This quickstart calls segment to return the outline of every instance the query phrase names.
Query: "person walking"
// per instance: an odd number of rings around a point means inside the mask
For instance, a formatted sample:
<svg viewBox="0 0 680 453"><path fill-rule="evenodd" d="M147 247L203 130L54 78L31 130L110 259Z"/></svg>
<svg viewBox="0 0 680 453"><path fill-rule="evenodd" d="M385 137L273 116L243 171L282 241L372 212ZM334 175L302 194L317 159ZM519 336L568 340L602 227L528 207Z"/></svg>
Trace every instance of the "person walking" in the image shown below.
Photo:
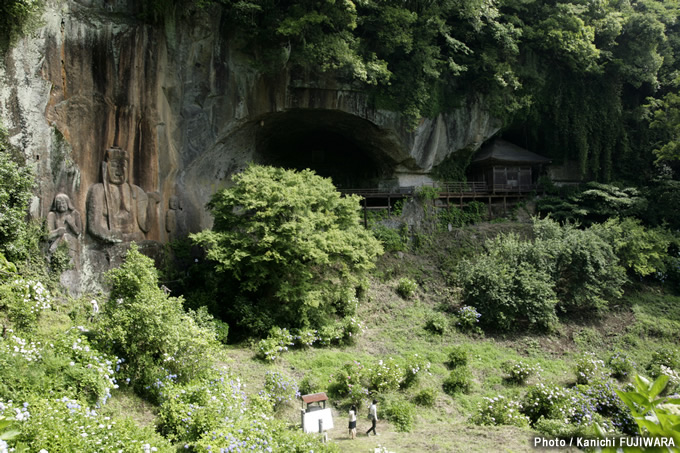
<svg viewBox="0 0 680 453"><path fill-rule="evenodd" d="M356 427L357 413L357 409L355 405L352 405L349 412L349 428L348 426L350 439L355 439L356 437Z"/></svg>
<svg viewBox="0 0 680 453"><path fill-rule="evenodd" d="M366 432L367 437L372 430L375 436L377 436L376 427L378 419L377 414L377 400L373 399L371 406L369 408L369 417L372 423L372 425L370 429Z"/></svg>

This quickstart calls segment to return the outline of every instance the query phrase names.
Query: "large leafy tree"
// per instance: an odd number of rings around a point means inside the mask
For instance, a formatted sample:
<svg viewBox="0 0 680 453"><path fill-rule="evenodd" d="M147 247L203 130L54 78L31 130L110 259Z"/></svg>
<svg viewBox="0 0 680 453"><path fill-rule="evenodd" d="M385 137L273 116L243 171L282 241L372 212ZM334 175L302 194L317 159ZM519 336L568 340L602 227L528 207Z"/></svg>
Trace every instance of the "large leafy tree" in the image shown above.
<svg viewBox="0 0 680 453"><path fill-rule="evenodd" d="M206 249L208 258L215 261L219 272L228 280L235 281L231 313L237 324L249 324L255 316L264 330L274 324L284 326L321 325L334 314L347 315L355 308L356 288L363 284L367 271L373 267L375 258L382 252L379 242L361 225L359 200L356 196L342 197L329 179L318 177L311 169L298 172L274 167L253 165L234 177L234 186L214 195L208 206L214 217L214 227L191 237Z"/></svg>

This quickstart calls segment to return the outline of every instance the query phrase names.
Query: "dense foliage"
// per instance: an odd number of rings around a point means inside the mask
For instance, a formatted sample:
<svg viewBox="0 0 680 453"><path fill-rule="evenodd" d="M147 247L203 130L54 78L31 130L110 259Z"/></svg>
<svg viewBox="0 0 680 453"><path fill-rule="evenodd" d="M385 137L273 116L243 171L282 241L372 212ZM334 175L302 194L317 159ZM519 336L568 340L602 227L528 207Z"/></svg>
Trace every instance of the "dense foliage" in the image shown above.
<svg viewBox="0 0 680 453"><path fill-rule="evenodd" d="M335 315L348 316L356 309L356 293L382 250L378 241L360 223L360 206L356 197L341 197L329 179L321 178L309 170L297 172L271 167L253 165L234 177L234 186L217 193L208 205L215 219L213 229L193 235L193 239L207 249L207 257L217 263L217 270L224 275L223 282L236 290L229 311L230 319L253 333L264 333L274 326L300 327L325 325Z"/></svg>
<svg viewBox="0 0 680 453"><path fill-rule="evenodd" d="M28 252L26 242L31 240L25 236L34 233L26 221L28 205L31 198L34 181L31 169L19 161L20 157L7 141L5 131L0 126L0 253L4 253L10 261L24 258Z"/></svg>
<svg viewBox="0 0 680 453"><path fill-rule="evenodd" d="M215 330L198 323L194 317L184 311L181 299L168 296L158 285L157 272L151 259L141 254L134 244L128 252L124 265L110 272L111 288L109 301L105 304L98 326L97 337L102 347L125 359L122 369L138 392L153 395L167 382L186 382L203 374L211 362L210 351L215 349Z"/></svg>

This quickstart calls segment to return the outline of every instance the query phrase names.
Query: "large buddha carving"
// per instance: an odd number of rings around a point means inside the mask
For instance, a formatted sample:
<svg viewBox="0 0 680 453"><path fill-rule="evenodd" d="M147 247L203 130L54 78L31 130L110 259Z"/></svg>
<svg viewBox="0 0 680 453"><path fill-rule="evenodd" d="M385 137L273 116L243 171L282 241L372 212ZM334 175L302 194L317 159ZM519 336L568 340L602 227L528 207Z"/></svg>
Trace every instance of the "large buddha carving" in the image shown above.
<svg viewBox="0 0 680 453"><path fill-rule="evenodd" d="M90 187L87 198L87 231L96 238L108 243L115 243L137 241L142 241L156 219L156 207L160 199L158 193L147 193L141 188L129 182L129 156L127 151L115 147L107 150L102 165L102 174L103 182Z"/></svg>

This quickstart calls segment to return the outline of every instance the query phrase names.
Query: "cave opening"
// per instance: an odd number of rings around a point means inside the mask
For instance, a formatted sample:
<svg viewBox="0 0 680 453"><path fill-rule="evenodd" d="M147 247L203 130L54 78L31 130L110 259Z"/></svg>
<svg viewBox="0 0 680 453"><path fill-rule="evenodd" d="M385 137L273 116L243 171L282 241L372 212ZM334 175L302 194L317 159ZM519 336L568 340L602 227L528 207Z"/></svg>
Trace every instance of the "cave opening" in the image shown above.
<svg viewBox="0 0 680 453"><path fill-rule="evenodd" d="M392 177L396 163L389 157L385 147L394 146L381 130L369 121L344 112L323 110L300 110L270 114L259 118L256 154L260 163L298 170L309 168L321 176L330 177L338 189L353 189L377 187Z"/></svg>

